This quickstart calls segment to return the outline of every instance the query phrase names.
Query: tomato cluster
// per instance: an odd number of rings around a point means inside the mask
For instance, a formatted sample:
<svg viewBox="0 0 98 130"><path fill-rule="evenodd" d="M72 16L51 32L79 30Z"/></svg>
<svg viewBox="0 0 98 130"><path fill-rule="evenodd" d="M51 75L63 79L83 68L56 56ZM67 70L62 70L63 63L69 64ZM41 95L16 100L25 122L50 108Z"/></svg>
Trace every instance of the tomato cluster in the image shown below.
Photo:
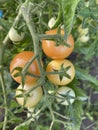
<svg viewBox="0 0 98 130"><path fill-rule="evenodd" d="M58 86L60 86L57 91L55 96L57 101L64 105L69 105L69 103L73 103L74 101L75 94L73 90L65 85L69 84L74 78L75 76L75 69L73 64L67 59L66 59L72 52L74 48L74 40L71 34L70 34L66 42L70 45L69 46L63 45L65 44L56 45L56 41L52 40L45 40L45 39L41 41L42 43L42 49L45 54L52 59L47 65L46 68L46 75L47 79L55 85ZM35 55L33 51L24 51L22 52L17 54L12 60L10 64L10 72L13 79L20 84L18 88L16 90L16 99L19 104L25 107L30 108L36 106L41 99L41 98L43 94L42 87L40 86L38 86L38 82L37 82L41 74L35 57L35 60L34 57ZM58 30L59 29L54 29L46 32L46 34L51 34L49 35L57 34ZM62 36L64 36L64 31L62 28L60 31ZM65 100L65 95L68 98L66 99ZM62 103L62 96L64 101ZM31 63L30 64L30 65L27 64ZM24 72L25 69L25 74Z"/></svg>
<svg viewBox="0 0 98 130"><path fill-rule="evenodd" d="M66 58L70 55L71 55L72 52L74 48L74 40L72 34L70 34L67 39L67 40L62 41L62 42L66 42L68 44L66 45L62 44L64 43L59 43L61 44L57 45L56 41L52 40L42 40L42 47L44 54L52 59L53 60L49 62L46 68L47 76L48 80L52 82L53 84L61 86L59 87L61 88L58 88L56 96L58 98L56 98L58 102L61 102L61 104L66 105L67 105L74 102L75 93L71 88L64 86L68 84L74 79L75 75L75 69L73 64L67 59ZM57 33L60 32L60 35L64 37L65 33L64 34L64 29L61 28L59 32L58 29L53 29L46 32L46 34L51 35L59 34ZM66 97L66 95L68 96L70 100L69 101L63 97ZM61 99L62 96L62 101Z"/></svg>

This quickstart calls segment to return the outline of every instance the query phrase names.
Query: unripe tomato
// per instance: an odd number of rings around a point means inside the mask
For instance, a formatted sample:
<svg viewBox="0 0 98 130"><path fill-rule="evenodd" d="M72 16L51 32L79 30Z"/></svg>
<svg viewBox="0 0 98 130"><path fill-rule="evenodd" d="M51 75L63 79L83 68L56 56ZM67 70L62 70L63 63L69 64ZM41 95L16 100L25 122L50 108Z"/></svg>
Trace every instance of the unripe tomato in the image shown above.
<svg viewBox="0 0 98 130"><path fill-rule="evenodd" d="M61 103L63 105L67 105L72 104L75 100L75 92L70 88L66 86L62 86L64 87L61 87L57 90L56 97L57 102Z"/></svg>
<svg viewBox="0 0 98 130"><path fill-rule="evenodd" d="M55 41L51 40L42 40L42 48L44 53L49 57L53 59L63 59L69 56L72 52L74 48L74 40L72 35L70 34L67 40L67 44L68 43L70 47L64 46L66 45L61 45L57 46ZM54 30L50 30L45 33L47 34L51 34L49 35L57 34L58 29L52 29ZM64 35L64 29L61 29L61 35Z"/></svg>
<svg viewBox="0 0 98 130"><path fill-rule="evenodd" d="M8 34L11 41L18 42L23 40L24 36L24 34L22 33L20 34L16 31L18 30L16 30L12 27L9 32L9 34Z"/></svg>
<svg viewBox="0 0 98 130"><path fill-rule="evenodd" d="M15 67L19 67L23 68L34 55L35 54L31 51L24 51L22 52L17 54L12 60L10 66L10 72L13 79L19 83L23 82L22 81L22 80L21 76L14 77L16 76L13 76L19 72L19 70L14 70L13 72L13 69L17 68ZM29 67L27 71L28 72L32 74L37 75L37 76L41 74L40 73L36 60L35 59ZM36 80L38 79L35 77L31 77L30 75L26 75L25 82L26 83L31 84Z"/></svg>
<svg viewBox="0 0 98 130"><path fill-rule="evenodd" d="M47 77L51 82L57 85L65 85L71 82L73 79L75 75L75 69L73 65L69 60L66 59L62 60L53 60L48 63L46 70L48 72L55 72L55 71L59 72L59 70L60 72L62 65L65 70L67 66L68 68L69 66L71 67L67 70L67 74L71 77L70 78L66 77L63 73L62 79L60 79L61 74L48 74Z"/></svg>
<svg viewBox="0 0 98 130"><path fill-rule="evenodd" d="M16 99L18 103L22 106L27 107L25 108L29 108L33 107L38 104L42 97L43 93L41 86L38 87L31 91L30 90L30 89L37 85L37 82L35 82L31 85L25 84L22 88L22 84L21 86L20 84L16 90ZM27 93L29 94L25 95ZM30 91L30 93L27 92L29 92Z"/></svg>
<svg viewBox="0 0 98 130"><path fill-rule="evenodd" d="M86 42L88 42L90 38L89 35L82 35L84 36L80 36L78 40L85 43Z"/></svg>
<svg viewBox="0 0 98 130"><path fill-rule="evenodd" d="M48 24L49 28L51 28L55 25L56 19L57 18L53 17L49 20Z"/></svg>
<svg viewBox="0 0 98 130"><path fill-rule="evenodd" d="M79 31L80 36L83 36L88 34L89 30L88 28L83 28L81 24L78 28L78 33Z"/></svg>

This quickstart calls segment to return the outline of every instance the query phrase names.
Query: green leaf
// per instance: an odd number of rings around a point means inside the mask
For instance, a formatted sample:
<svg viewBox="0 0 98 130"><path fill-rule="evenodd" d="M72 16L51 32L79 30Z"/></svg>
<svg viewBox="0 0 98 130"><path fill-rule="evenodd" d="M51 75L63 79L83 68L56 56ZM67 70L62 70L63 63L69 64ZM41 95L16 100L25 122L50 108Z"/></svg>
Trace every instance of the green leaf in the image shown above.
<svg viewBox="0 0 98 130"><path fill-rule="evenodd" d="M66 38L67 38L71 31L73 24L74 17L76 8L79 1L80 0L62 0L62 4L63 16L64 29L66 33L65 39Z"/></svg>
<svg viewBox="0 0 98 130"><path fill-rule="evenodd" d="M29 128L29 126L27 125L23 125L25 126L16 127L18 128L14 129L15 130L28 130Z"/></svg>
<svg viewBox="0 0 98 130"><path fill-rule="evenodd" d="M59 6L59 10L57 18L53 27L52 26L52 30L53 28L57 28L62 22L63 18L62 6L60 2Z"/></svg>
<svg viewBox="0 0 98 130"><path fill-rule="evenodd" d="M74 90L76 97L76 99L80 101L84 101L87 100L88 97L87 97L85 92L84 92L82 88L76 86L78 85L74 84L76 85L71 84L73 85L70 84L69 86Z"/></svg>
<svg viewBox="0 0 98 130"><path fill-rule="evenodd" d="M48 130L50 129L46 126L38 125L36 129L37 130Z"/></svg>
<svg viewBox="0 0 98 130"><path fill-rule="evenodd" d="M28 120L24 122L14 128L14 130L29 130L29 126L32 120Z"/></svg>
<svg viewBox="0 0 98 130"><path fill-rule="evenodd" d="M93 88L98 90L98 81L95 77L91 76L88 72L82 69L77 68L76 73L77 78L82 80L87 81L95 85L92 85Z"/></svg>
<svg viewBox="0 0 98 130"><path fill-rule="evenodd" d="M75 101L74 104L69 107L69 110L70 116L72 120L72 130L80 130L80 128L82 120L82 116L83 112L82 103L79 101Z"/></svg>

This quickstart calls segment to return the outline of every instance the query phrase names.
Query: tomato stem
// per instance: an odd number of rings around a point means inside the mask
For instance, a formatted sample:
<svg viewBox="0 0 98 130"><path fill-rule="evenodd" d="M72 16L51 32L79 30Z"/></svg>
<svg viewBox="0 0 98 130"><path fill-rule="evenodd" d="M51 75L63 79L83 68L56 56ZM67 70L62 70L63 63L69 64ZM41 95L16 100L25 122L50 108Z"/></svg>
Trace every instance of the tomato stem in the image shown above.
<svg viewBox="0 0 98 130"><path fill-rule="evenodd" d="M45 40L49 40L56 41L56 45L58 46L59 45L65 45L66 47L70 47L70 46L65 40L64 36L61 35L57 33L58 34L51 34L53 35L49 34L43 34L39 35L39 39L42 40L42 39Z"/></svg>
<svg viewBox="0 0 98 130"><path fill-rule="evenodd" d="M28 6L24 4L21 6L21 11L24 19L31 34L33 42L34 50L35 55L37 55L37 58L36 58L38 65L41 75L42 75L44 71L43 70L42 64L40 59L42 58L40 58L39 43L39 37L36 31L35 26L33 21L33 17L32 19L31 14L30 9L31 11L30 7L32 7L28 5Z"/></svg>

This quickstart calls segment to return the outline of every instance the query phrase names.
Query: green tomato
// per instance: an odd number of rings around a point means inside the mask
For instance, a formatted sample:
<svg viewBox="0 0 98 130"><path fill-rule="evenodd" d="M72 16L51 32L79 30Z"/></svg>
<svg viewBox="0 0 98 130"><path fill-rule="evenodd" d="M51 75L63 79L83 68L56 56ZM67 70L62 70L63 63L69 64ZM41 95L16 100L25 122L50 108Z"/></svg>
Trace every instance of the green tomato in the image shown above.
<svg viewBox="0 0 98 130"><path fill-rule="evenodd" d="M17 31L18 30L16 30L12 27L9 32L8 34L11 41L18 42L23 40L24 36L24 34L22 33L19 34Z"/></svg>
<svg viewBox="0 0 98 130"><path fill-rule="evenodd" d="M66 86L65 86L58 88L56 95L56 98L57 102L63 105L67 105L72 104L75 100L75 92L70 88Z"/></svg>

